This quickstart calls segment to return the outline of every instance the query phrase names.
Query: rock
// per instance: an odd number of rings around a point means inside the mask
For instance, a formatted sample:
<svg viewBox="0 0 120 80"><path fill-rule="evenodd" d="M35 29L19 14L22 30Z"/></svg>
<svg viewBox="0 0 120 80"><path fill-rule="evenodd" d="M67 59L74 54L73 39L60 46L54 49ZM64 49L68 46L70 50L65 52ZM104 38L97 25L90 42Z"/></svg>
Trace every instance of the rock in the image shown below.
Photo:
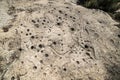
<svg viewBox="0 0 120 80"><path fill-rule="evenodd" d="M85 8L81 6L79 6L68 0L11 0L11 2L8 1L8 11L3 12L11 17L9 20L5 19L10 22L3 25L5 26L1 25L0 32L0 79L3 80L119 80L120 78L120 36L119 38L120 33L120 29L116 26L119 22L114 21L108 14L100 10L90 9ZM7 31L3 30L3 29L7 28Z"/></svg>

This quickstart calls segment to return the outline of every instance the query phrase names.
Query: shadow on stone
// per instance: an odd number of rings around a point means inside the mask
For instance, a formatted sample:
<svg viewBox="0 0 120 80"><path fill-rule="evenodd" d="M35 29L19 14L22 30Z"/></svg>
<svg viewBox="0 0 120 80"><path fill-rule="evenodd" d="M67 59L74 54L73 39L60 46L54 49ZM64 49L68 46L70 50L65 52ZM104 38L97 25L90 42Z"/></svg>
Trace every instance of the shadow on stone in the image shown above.
<svg viewBox="0 0 120 80"><path fill-rule="evenodd" d="M109 76L104 80L120 80L120 64L116 65L116 64L109 65L111 64L106 64L105 66L107 70Z"/></svg>

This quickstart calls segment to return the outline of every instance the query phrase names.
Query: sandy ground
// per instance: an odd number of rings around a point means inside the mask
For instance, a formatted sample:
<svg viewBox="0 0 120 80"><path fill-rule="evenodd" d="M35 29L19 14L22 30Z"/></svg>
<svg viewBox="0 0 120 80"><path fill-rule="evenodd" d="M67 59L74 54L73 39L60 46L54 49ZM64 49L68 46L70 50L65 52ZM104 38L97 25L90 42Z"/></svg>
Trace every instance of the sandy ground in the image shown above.
<svg viewBox="0 0 120 80"><path fill-rule="evenodd" d="M77 6L74 1L70 0L14 0L1 0L0 3L0 80L119 80L120 78L120 29L115 25L119 24L113 20L108 14L100 10L88 9L81 6Z"/></svg>

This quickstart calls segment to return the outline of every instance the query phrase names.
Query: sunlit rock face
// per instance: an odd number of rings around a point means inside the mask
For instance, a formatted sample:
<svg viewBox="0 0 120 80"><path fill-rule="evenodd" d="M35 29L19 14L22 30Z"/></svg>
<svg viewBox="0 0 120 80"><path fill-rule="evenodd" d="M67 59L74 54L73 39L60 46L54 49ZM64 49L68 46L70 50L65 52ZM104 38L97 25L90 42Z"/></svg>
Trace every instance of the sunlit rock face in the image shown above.
<svg viewBox="0 0 120 80"><path fill-rule="evenodd" d="M68 0L64 1L65 0L13 0L6 2L8 9L3 13L8 15L6 17L10 16L9 21L8 18L1 20L2 24L0 30L0 80L119 80L120 78L120 30L116 26L118 23L113 20L108 14L102 11L98 10L92 10L79 6ZM8 20L5 22L4 24L4 20Z"/></svg>

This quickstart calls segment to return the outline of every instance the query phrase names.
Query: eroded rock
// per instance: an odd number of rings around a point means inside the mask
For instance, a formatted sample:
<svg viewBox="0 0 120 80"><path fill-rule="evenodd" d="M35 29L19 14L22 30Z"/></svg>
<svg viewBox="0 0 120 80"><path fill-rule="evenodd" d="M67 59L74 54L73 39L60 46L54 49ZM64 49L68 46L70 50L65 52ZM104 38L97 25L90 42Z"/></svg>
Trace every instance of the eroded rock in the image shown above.
<svg viewBox="0 0 120 80"><path fill-rule="evenodd" d="M92 10L84 8L85 7L78 6L68 1L60 0L62 1L56 0L18 0L11 0L10 5L11 3L10 9L9 7L8 13L12 18L8 25L13 25L6 31L1 28L0 33L0 76L1 80L108 80L113 80L120 79L119 75L120 75L119 71L120 59L120 40L119 36L120 29L114 25L119 24L113 20L108 14L102 11L98 10Z"/></svg>

